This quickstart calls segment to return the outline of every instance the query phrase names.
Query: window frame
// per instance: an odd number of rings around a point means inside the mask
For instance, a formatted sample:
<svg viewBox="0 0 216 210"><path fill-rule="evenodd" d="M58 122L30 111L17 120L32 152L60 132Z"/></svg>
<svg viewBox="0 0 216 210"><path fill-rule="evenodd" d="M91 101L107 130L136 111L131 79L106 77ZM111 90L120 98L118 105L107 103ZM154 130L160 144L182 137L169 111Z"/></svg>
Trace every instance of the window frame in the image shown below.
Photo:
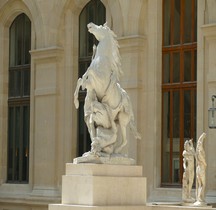
<svg viewBox="0 0 216 210"><path fill-rule="evenodd" d="M31 22L27 15L22 13L16 17L12 23L9 28L9 58L8 81L8 134L7 140L8 144L7 163L7 183L20 184L27 184L29 181L29 163L30 123L30 97L31 75L31 58L30 54L31 46ZM12 34L16 39L17 33L21 33L18 39L21 44L19 49L18 49L21 55L19 63L15 62L12 66L11 58L17 49L15 41L12 46ZM10 110L20 110L20 120L19 129L15 131L16 127L15 118L15 111L13 115L10 120ZM27 125L25 125L24 116L24 110L27 106ZM19 85L19 90L17 94L15 94L16 90L15 91L16 87L13 87L14 83ZM17 32L16 26L21 23L20 32ZM26 143L26 148L24 148L24 143ZM26 81L26 73L28 70L27 77ZM13 59L16 60L16 54ZM27 84L27 93L25 93L26 89ZM16 73L20 75L20 77L17 76ZM12 83L12 78L15 78ZM28 57L28 62L27 59L26 54ZM18 136L15 136L17 132ZM26 49L26 44L27 46L28 49ZM14 35L11 33L15 33ZM12 51L11 49L14 47ZM13 92L14 94L10 94Z"/></svg>
<svg viewBox="0 0 216 210"><path fill-rule="evenodd" d="M164 147L165 143L164 136L164 129L165 125L162 123L161 131L161 187L180 187L182 182L183 166L182 152L184 148L184 122L185 118L184 114L184 95L185 91L191 91L190 101L191 103L191 114L190 118L191 122L190 129L191 139L192 137L195 141L196 135L195 131L196 129L195 121L191 118L196 117L196 105L194 99L196 92L197 83L196 80L196 65L195 67L196 58L195 56L197 51L196 30L196 15L195 6L196 0L192 0L191 17L195 17L195 18L191 18L191 33L190 42L184 42L185 12L185 0L179 0L180 6L180 28L179 44L176 44L174 40L175 33L174 30L174 9L176 1L172 0L166 0L170 2L170 6L169 10L170 14L170 20L169 24L168 29L170 29L169 40L165 40L165 35L169 34L165 32L165 27L167 26L165 22L168 18L165 19L165 0L163 0L162 6L163 10L162 27L162 82L161 88L162 94L162 122L164 121L164 93L170 93L169 105L169 123L168 121L170 127L168 132L170 137L169 148L169 164L168 162L169 170L169 178L168 182L164 182L164 151L165 151ZM178 91L179 93L180 106L179 111L179 154L179 182L177 183L173 182L173 162L176 157L173 157L174 150L173 149L173 142L174 138L173 129L174 124L173 119L173 108L174 104L173 97L173 93ZM185 81L184 72L184 52L191 52L191 61L190 71L191 81ZM174 81L174 65L173 54L178 52L180 57L179 76L179 81ZM169 71L165 71L165 60L164 58L166 54L169 54L169 59L168 63L169 67ZM168 78L165 78L165 73L170 75Z"/></svg>

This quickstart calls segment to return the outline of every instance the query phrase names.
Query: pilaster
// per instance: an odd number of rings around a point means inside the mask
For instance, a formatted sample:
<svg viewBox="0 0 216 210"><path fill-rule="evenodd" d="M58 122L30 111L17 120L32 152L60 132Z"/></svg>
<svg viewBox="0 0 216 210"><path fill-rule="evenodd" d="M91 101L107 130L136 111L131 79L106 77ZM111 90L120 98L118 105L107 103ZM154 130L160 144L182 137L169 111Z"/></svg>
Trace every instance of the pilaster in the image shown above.
<svg viewBox="0 0 216 210"><path fill-rule="evenodd" d="M32 195L37 196L60 196L56 178L58 158L58 151L57 153L58 143L58 97L59 91L58 80L61 68L61 64L63 52L62 48L58 47L53 47L49 48L44 48L31 51L32 60L31 85L31 116L34 121L32 121L31 132L32 136L31 141L31 148L33 152L31 158L33 167L31 176L33 180L33 188Z"/></svg>
<svg viewBox="0 0 216 210"><path fill-rule="evenodd" d="M204 25L201 27L201 31L203 38L203 48L204 52L203 53L204 56L203 77L204 84L203 89L204 95L202 99L204 105L203 109L204 115L203 121L204 119L204 129L206 130L207 134L207 140L205 144L206 155L207 157L207 196L210 202L214 200L215 200L216 196L216 184L214 181L208 182L208 180L215 180L216 168L215 158L213 154L215 153L216 144L215 140L216 130L214 129L209 129L208 126L208 109L212 106L211 101L211 96L216 94L216 61L215 57L216 53L216 24L206 24L208 25Z"/></svg>

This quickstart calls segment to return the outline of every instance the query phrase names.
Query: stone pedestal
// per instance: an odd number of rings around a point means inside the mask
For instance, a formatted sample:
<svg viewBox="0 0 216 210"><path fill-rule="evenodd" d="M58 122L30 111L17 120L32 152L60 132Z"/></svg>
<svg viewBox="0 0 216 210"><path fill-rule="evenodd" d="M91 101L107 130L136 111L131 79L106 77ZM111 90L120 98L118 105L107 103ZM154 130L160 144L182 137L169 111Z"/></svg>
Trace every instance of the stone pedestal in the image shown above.
<svg viewBox="0 0 216 210"><path fill-rule="evenodd" d="M62 185L62 204L49 204L49 210L68 210L93 209L97 210L108 209L118 210L123 209L132 209L137 210L142 208L146 203L146 178L142 176L142 167L140 166L117 165L95 164L76 164L68 163L66 166L66 175L63 176Z"/></svg>

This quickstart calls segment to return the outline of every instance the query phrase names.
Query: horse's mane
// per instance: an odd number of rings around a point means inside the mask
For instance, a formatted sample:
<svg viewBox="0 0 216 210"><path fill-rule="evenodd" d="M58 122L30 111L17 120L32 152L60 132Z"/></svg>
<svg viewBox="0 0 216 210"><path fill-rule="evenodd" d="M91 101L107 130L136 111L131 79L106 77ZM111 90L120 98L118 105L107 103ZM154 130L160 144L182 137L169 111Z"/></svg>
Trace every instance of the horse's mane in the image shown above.
<svg viewBox="0 0 216 210"><path fill-rule="evenodd" d="M107 26L107 24L106 22L103 26L103 28L104 28L108 31L110 39L111 39L111 51L110 55L111 59L110 58L111 63L111 67L112 71L116 74L118 81L119 79L123 72L122 73L121 66L121 60L119 52L119 46L118 42L116 38L117 37L115 33Z"/></svg>

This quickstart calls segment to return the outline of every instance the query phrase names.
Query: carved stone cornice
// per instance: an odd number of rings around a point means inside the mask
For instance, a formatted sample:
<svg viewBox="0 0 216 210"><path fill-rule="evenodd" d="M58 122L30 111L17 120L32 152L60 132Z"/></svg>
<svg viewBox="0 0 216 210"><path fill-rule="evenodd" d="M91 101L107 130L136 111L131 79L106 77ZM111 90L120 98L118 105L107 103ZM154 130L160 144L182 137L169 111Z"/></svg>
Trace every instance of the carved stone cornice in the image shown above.
<svg viewBox="0 0 216 210"><path fill-rule="evenodd" d="M32 50L30 51L32 58L32 59L36 60L40 60L53 58L57 59L62 57L64 52L63 48L62 47L54 46L55 47L42 48L34 50Z"/></svg>
<svg viewBox="0 0 216 210"><path fill-rule="evenodd" d="M212 40L216 39L216 24L206 24L208 25L203 25L201 28L203 36L207 38L207 40L211 40L212 38Z"/></svg>
<svg viewBox="0 0 216 210"><path fill-rule="evenodd" d="M123 52L131 52L144 51L145 47L146 40L147 40L146 36L134 35L132 36L126 36L118 38L118 40L120 47L120 51Z"/></svg>

